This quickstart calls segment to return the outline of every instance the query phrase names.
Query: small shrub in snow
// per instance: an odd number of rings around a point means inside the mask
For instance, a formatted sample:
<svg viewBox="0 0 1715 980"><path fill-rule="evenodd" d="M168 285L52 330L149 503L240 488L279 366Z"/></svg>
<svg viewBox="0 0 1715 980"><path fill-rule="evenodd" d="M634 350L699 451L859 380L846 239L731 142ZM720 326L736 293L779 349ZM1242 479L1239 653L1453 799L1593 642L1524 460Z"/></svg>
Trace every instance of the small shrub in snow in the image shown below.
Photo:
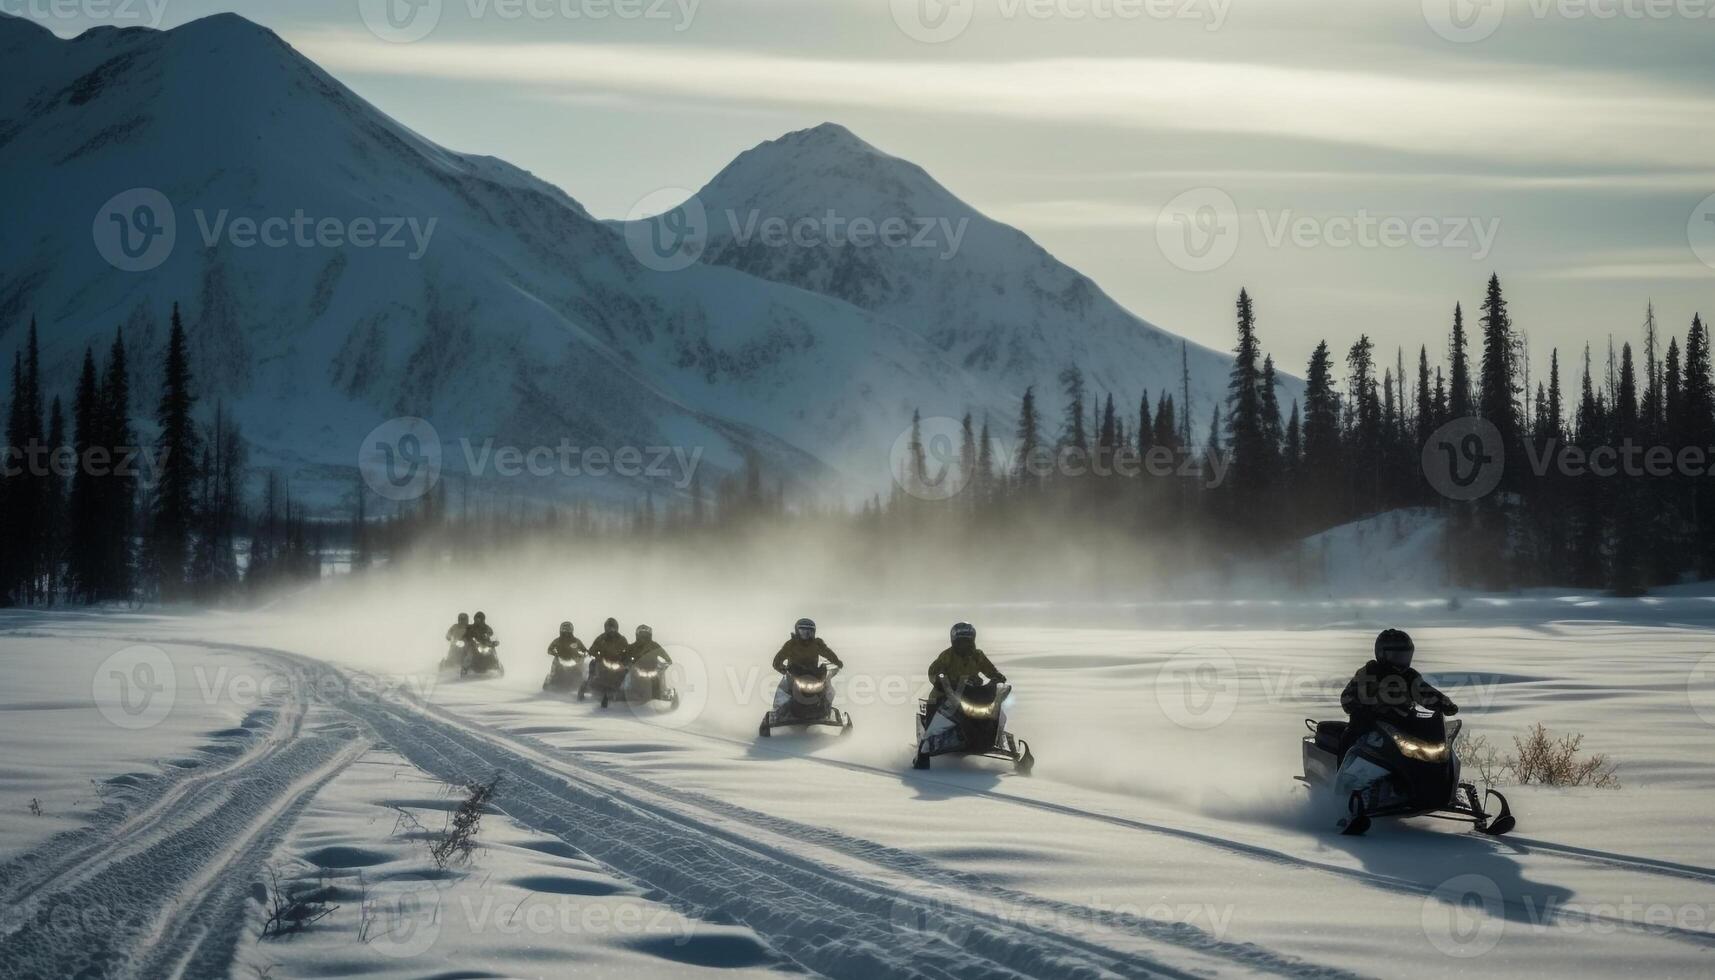
<svg viewBox="0 0 1715 980"><path fill-rule="evenodd" d="M438 868L444 868L449 864L468 859L475 848L483 812L494 797L500 778L498 774L485 784L472 783L466 786L467 795L450 817L446 829L430 842L430 855Z"/></svg>
<svg viewBox="0 0 1715 980"><path fill-rule="evenodd" d="M1580 756L1579 752L1584 736L1580 733L1572 733L1556 737L1539 722L1523 737L1513 737L1519 755L1511 761L1511 770L1520 784L1536 783L1551 786L1590 786L1598 788L1619 788L1618 765L1601 752Z"/></svg>
<svg viewBox="0 0 1715 980"><path fill-rule="evenodd" d="M1461 740L1460 759L1468 771L1474 771L1482 785L1533 784L1552 786L1586 786L1619 789L1618 766L1604 754L1578 755L1584 735L1578 733L1556 736L1539 723L1522 737L1513 737L1517 755L1505 755L1482 735L1470 735Z"/></svg>
<svg viewBox="0 0 1715 980"><path fill-rule="evenodd" d="M325 882L289 882L282 886L277 872L272 868L268 868L269 886L267 890L264 925L261 937L279 936L302 931L340 907L328 901L334 890Z"/></svg>

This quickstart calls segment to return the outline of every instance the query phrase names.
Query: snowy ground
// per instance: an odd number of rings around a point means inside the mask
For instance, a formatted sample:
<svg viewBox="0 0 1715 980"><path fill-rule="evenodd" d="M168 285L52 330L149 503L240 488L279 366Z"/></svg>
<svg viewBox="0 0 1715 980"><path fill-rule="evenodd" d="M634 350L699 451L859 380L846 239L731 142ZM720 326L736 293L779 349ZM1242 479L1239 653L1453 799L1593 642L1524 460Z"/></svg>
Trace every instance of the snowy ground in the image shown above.
<svg viewBox="0 0 1715 980"><path fill-rule="evenodd" d="M983 644L1019 687L1013 722L1039 759L1034 778L1015 777L1004 763L938 761L928 774L908 770L910 719L927 659L941 646L940 610L879 617L875 610L832 610L823 633L851 665L838 686L856 733L755 738L783 620L715 605L654 626L679 659L680 711L602 709L542 695L543 645L557 617L523 589L489 605L510 671L501 681L443 684L419 670L439 655L439 619L365 595L318 593L267 613L146 617L14 614L0 619L0 845L0 960L32 974L441 977L675 975L713 966L865 977L910 971L937 976L1328 975L1708 976L1715 967L1715 756L1715 603L1695 595L1631 601L1545 594L1504 600L1114 606L1068 619L1060 606L985 610ZM1422 667L1465 706L1468 729L1503 745L1532 722L1577 732L1620 763L1620 790L1507 788L1520 828L1499 841L1431 821L1377 826L1365 839L1338 838L1295 785L1303 718L1337 716L1336 695L1382 621L1413 629ZM338 908L299 936L261 940L256 888L269 872L325 891ZM424 841L444 827L465 783L500 775L500 789L470 862L437 869Z"/></svg>

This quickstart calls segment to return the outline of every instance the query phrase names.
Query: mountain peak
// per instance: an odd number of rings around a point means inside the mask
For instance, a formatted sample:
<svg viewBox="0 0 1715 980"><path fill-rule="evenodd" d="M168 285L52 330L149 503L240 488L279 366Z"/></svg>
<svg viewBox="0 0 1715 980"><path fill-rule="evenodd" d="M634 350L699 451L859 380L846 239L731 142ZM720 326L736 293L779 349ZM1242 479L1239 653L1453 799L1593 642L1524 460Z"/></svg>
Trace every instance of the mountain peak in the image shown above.
<svg viewBox="0 0 1715 980"><path fill-rule="evenodd" d="M857 136L844 126L833 122L825 122L816 126L787 133L771 143L776 144L803 147L831 147L876 152L875 148Z"/></svg>

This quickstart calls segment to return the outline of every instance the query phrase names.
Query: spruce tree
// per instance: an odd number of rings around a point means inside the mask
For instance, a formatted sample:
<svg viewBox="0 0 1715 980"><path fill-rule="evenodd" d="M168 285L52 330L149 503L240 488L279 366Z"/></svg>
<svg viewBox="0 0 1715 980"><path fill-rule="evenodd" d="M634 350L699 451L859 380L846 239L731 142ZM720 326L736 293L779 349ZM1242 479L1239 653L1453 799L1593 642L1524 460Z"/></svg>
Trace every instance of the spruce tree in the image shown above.
<svg viewBox="0 0 1715 980"><path fill-rule="evenodd" d="M192 413L196 402L185 334L178 307L175 303L163 369L161 395L155 418L159 432L155 445L160 465L152 495L150 539L150 567L161 595L169 599L182 597L186 592L198 485L199 439Z"/></svg>
<svg viewBox="0 0 1715 980"><path fill-rule="evenodd" d="M101 442L112 460L113 472L101 480L100 509L104 531L100 599L129 600L134 592L135 557L133 537L136 482L135 460L127 467L125 458L137 452L137 446L131 422L129 371L122 330L116 333L109 355L102 393Z"/></svg>
<svg viewBox="0 0 1715 980"><path fill-rule="evenodd" d="M1509 452L1518 446L1521 429L1519 422L1516 343L1498 275L1491 275L1482 308L1483 344L1479 398L1479 413L1499 430L1504 446Z"/></svg>
<svg viewBox="0 0 1715 980"><path fill-rule="evenodd" d="M1456 303L1449 349L1448 404L1448 418L1461 418L1472 414L1471 397L1466 336L1463 321L1462 307Z"/></svg>
<svg viewBox="0 0 1715 980"><path fill-rule="evenodd" d="M1254 310L1247 292L1242 288L1237 300L1237 340L1234 350L1234 362L1229 374L1226 428L1228 435L1231 489L1237 497L1237 514L1247 516L1256 513L1252 506L1262 490L1267 475L1261 397L1261 353L1255 332Z"/></svg>
<svg viewBox="0 0 1715 980"><path fill-rule="evenodd" d="M1022 486L1032 486L1036 481L1037 455L1041 452L1040 419L1032 386L1027 388L1023 396L1015 436L1018 446L1018 455L1015 465L1015 480Z"/></svg>
<svg viewBox="0 0 1715 980"><path fill-rule="evenodd" d="M105 516L101 509L103 488L98 484L97 468L105 469L111 464L102 443L104 414L93 349L87 347L74 399L73 416L73 446L78 462L72 480L69 513L68 575L72 592L80 601L89 602L99 597L102 585L102 563L107 556L103 538Z"/></svg>
<svg viewBox="0 0 1715 980"><path fill-rule="evenodd" d="M1426 345L1421 345L1419 359L1416 396L1417 402L1415 434L1417 444L1419 448L1427 444L1430 436L1438 426L1437 415L1429 369Z"/></svg>

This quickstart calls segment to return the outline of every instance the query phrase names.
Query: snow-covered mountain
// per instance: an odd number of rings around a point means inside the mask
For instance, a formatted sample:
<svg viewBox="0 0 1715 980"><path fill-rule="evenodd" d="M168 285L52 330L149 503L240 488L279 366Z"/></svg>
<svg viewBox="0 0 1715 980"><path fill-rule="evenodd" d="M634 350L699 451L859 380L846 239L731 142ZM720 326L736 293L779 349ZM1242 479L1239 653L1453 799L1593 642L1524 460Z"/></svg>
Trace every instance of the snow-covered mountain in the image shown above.
<svg viewBox="0 0 1715 980"><path fill-rule="evenodd" d="M1129 411L1142 390L1181 396L1181 339L1126 311L1089 279L1056 259L1021 231L989 219L955 196L917 165L882 152L839 125L831 123L785 135L741 154L695 195L709 222L709 243L702 260L837 298L907 327L959 365L1017 398L1029 384L1052 393L1060 369L1075 363L1084 370L1094 393L1113 393ZM1206 423L1208 407L1224 394L1231 356L1191 344L1187 350L1195 415ZM868 246L852 245L861 228L876 228ZM882 229L892 220L892 239L883 241ZM769 221L785 233L768 238Z"/></svg>
<svg viewBox="0 0 1715 980"><path fill-rule="evenodd" d="M381 113L265 29L225 14L166 31L100 28L66 41L25 20L0 15L0 154L10 226L0 242L0 347L15 347L30 316L39 318L50 387L68 394L86 344L103 350L121 325L137 366L158 361L171 304L181 303L204 393L233 407L260 459L345 488L365 433L390 416L422 416L436 425L453 471L466 468L459 439L518 445L700 448L710 478L754 450L773 467L863 491L888 481L888 451L914 407L932 415L972 408L1008 418L1026 380L1045 384L1064 362L1088 365L1101 389L1178 384L1178 341L1130 316L1019 233L977 216L908 164L883 156L835 126L796 134L743 155L705 191L718 208L873 213L910 207L913 214L971 220L955 259L925 267L921 249L852 250L752 255L717 237L705 262L670 271L641 264L619 226L595 220L566 193L499 159L449 152ZM1205 406L1223 382L1226 365L1217 355L1193 348L1194 389ZM165 217L176 230L170 247L134 262L118 250L160 241ZM140 370L137 407L145 414L155 398ZM584 480L571 492L613 491L611 481Z"/></svg>

